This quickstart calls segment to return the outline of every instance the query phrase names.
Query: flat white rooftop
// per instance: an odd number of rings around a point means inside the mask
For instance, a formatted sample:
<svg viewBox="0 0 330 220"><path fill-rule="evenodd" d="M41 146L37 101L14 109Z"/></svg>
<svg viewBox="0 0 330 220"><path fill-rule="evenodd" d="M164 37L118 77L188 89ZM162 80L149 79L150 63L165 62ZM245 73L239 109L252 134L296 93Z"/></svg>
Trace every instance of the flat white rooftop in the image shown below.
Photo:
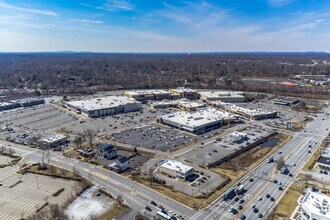
<svg viewBox="0 0 330 220"><path fill-rule="evenodd" d="M42 142L51 143L55 142L59 140L65 139L67 137L65 136L60 134L56 134L54 135L48 136L41 139Z"/></svg>
<svg viewBox="0 0 330 220"><path fill-rule="evenodd" d="M322 219L330 219L330 197L324 194L319 193L310 191L305 196L302 202L302 206L305 210L307 208L310 212L314 214L322 217Z"/></svg>
<svg viewBox="0 0 330 220"><path fill-rule="evenodd" d="M150 102L154 105L180 105L180 106L193 108L204 107L205 105L204 103L198 102L188 101L185 99L169 100L165 100L167 99L160 101L156 101Z"/></svg>
<svg viewBox="0 0 330 220"><path fill-rule="evenodd" d="M224 91L206 91L204 92L200 92L201 95L206 97L209 98L219 98L234 97L232 98L236 97L243 98L245 97L241 94L243 93L236 92Z"/></svg>
<svg viewBox="0 0 330 220"><path fill-rule="evenodd" d="M189 128L193 128L198 127L209 124L211 123L228 119L234 119L235 117L236 116L230 113L218 110L214 108L203 108L196 112L190 113L191 112L180 111L167 115L161 117L163 121L170 121L179 125L185 126L185 127Z"/></svg>
<svg viewBox="0 0 330 220"><path fill-rule="evenodd" d="M160 167L161 167L176 171L176 172L180 172L184 173L189 172L192 168L193 170L193 167L186 165L181 162L173 160L167 160L163 161L160 165Z"/></svg>
<svg viewBox="0 0 330 220"><path fill-rule="evenodd" d="M104 109L113 108L123 105L135 103L141 103L125 96L107 96L105 97L95 98L86 100L82 100L66 102L67 104L72 106L78 109L89 111Z"/></svg>
<svg viewBox="0 0 330 220"><path fill-rule="evenodd" d="M179 88L171 89L171 91L180 92L180 93L185 92L196 92L196 90L191 89L183 87L177 87Z"/></svg>
<svg viewBox="0 0 330 220"><path fill-rule="evenodd" d="M216 106L222 106L226 108L227 110L231 110L235 112L241 112L248 115L255 116L261 115L274 114L277 112L275 111L270 111L262 109L251 109L235 105L236 104L222 102L220 101L215 101L211 103L215 105Z"/></svg>
<svg viewBox="0 0 330 220"><path fill-rule="evenodd" d="M150 95L165 94L169 94L169 92L165 90L130 90L132 91L127 91L124 93L131 95Z"/></svg>

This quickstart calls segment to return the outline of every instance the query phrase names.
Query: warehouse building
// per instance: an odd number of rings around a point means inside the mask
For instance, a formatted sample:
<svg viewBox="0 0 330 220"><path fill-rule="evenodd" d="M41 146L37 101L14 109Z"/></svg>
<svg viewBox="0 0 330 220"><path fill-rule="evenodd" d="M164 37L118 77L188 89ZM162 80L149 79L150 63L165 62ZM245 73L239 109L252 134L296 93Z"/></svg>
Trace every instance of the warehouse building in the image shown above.
<svg viewBox="0 0 330 220"><path fill-rule="evenodd" d="M59 134L55 134L55 135L48 136L43 138L39 140L39 143L46 147L53 147L51 148L57 147L61 145L66 144L68 141L67 137L63 135Z"/></svg>
<svg viewBox="0 0 330 220"><path fill-rule="evenodd" d="M195 111L199 109L200 108L206 107L206 104L201 102L195 102L189 101L185 99L179 99L175 100L171 100L153 101L148 101L148 105L153 108L156 109L174 108L178 108L182 110L189 111Z"/></svg>
<svg viewBox="0 0 330 220"><path fill-rule="evenodd" d="M160 117L159 122L166 125L185 131L196 134L202 134L221 127L225 122L238 120L239 116L235 115L212 108L205 108L195 112L187 112L181 111Z"/></svg>
<svg viewBox="0 0 330 220"><path fill-rule="evenodd" d="M194 168L190 166L184 164L178 161L172 160L166 160L159 163L158 167L158 171L161 173L163 173L170 176L174 178L180 178L185 180L186 179L193 174L194 170Z"/></svg>
<svg viewBox="0 0 330 220"><path fill-rule="evenodd" d="M46 103L44 99L30 98L26 98L24 99L13 100L6 102L0 102L0 111L8 110L23 107L29 107L38 105Z"/></svg>
<svg viewBox="0 0 330 220"><path fill-rule="evenodd" d="M201 99L209 101L219 101L231 103L238 103L243 102L245 101L245 97L240 93L236 92L222 91L211 91L207 92L202 92L200 93Z"/></svg>
<svg viewBox="0 0 330 220"><path fill-rule="evenodd" d="M8 110L18 108L20 107L20 104L18 103L4 102L0 102L0 111Z"/></svg>
<svg viewBox="0 0 330 220"><path fill-rule="evenodd" d="M45 104L45 100L43 99L30 98L26 98L24 99L19 100L16 102L19 102L22 107L29 107L38 105Z"/></svg>
<svg viewBox="0 0 330 220"><path fill-rule="evenodd" d="M79 114L81 114L86 117L96 118L101 117L117 114L130 112L137 111L142 109L142 103L129 98L125 96L106 96L108 97L95 98L86 100L72 101L65 103L68 108L74 111Z"/></svg>
<svg viewBox="0 0 330 220"><path fill-rule="evenodd" d="M236 114L240 115L245 118L247 119L254 120L260 120L264 119L273 118L277 117L277 112L275 111L269 111L261 109L251 109L235 105L236 104L222 102L220 101L216 101L214 102L210 102L210 104L219 108L226 111Z"/></svg>
<svg viewBox="0 0 330 220"><path fill-rule="evenodd" d="M192 100L195 100L199 98L200 96L198 92L192 89L190 89L183 87L179 87L175 89L170 89L169 92L173 94L179 95L181 97L179 98L184 98Z"/></svg>
<svg viewBox="0 0 330 220"><path fill-rule="evenodd" d="M299 103L299 99L292 99L286 98L283 98L279 99L274 99L273 102L274 104L281 105L289 106Z"/></svg>
<svg viewBox="0 0 330 220"><path fill-rule="evenodd" d="M300 220L330 220L330 197L324 194L323 194L316 192L309 191L304 197L301 203L301 208L297 219Z"/></svg>
<svg viewBox="0 0 330 220"><path fill-rule="evenodd" d="M137 101L139 101L143 103L147 103L148 100L157 100L172 99L176 99L181 97L178 95L171 95L171 93L165 90L137 90L133 91L127 91L123 94L130 98L134 98Z"/></svg>

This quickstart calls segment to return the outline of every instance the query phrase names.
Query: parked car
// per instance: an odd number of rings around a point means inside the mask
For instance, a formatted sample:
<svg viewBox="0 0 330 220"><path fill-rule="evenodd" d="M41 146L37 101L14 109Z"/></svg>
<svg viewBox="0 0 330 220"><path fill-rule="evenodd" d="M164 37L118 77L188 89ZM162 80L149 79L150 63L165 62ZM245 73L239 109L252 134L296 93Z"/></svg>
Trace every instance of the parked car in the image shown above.
<svg viewBox="0 0 330 220"><path fill-rule="evenodd" d="M150 212L153 210L148 206L146 206L145 209Z"/></svg>

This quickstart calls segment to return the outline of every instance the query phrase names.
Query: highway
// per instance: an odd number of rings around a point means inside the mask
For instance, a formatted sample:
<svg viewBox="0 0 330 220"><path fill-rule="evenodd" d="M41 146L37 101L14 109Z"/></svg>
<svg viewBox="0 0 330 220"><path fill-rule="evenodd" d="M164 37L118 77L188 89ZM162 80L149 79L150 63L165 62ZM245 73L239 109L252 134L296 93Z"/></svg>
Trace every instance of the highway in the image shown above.
<svg viewBox="0 0 330 220"><path fill-rule="evenodd" d="M276 167L276 163L271 163L263 162L242 179L241 178L240 183L243 184L245 189L247 190L243 196L245 202L242 204L243 208L240 213L235 215L228 210L232 207L237 208L239 204L233 199L229 201L224 201L220 198L215 204L206 211L195 214L191 219L239 219L241 213L245 213L246 219L258 219L258 214L261 213L263 219L275 205L288 186L293 181L294 175L298 173L301 167L310 155L309 150L311 151L315 150L318 143L327 136L330 122L330 117L323 114L320 114L316 119L307 125L305 131L294 133L292 138L284 147L274 154L274 159L277 160L281 157L285 158L285 163L288 167L290 172L293 176L285 175L279 172L275 173ZM259 211L256 213L252 211L254 210L250 207L253 203ZM268 194L275 199L272 201L265 196ZM280 184L285 189L279 190ZM278 182L277 184L272 181L276 179ZM262 197L260 202L257 197ZM253 178L253 183L249 180ZM329 113L330 108L326 109ZM312 144L311 148L307 147Z"/></svg>

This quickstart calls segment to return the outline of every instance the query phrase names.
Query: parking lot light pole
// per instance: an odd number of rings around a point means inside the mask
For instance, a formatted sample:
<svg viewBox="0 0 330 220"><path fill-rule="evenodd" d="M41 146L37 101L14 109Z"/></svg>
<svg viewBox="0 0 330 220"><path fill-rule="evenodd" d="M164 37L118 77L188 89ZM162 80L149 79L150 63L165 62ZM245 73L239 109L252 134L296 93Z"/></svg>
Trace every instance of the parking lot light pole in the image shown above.
<svg viewBox="0 0 330 220"><path fill-rule="evenodd" d="M37 189L39 189L38 178L37 174L36 177Z"/></svg>

